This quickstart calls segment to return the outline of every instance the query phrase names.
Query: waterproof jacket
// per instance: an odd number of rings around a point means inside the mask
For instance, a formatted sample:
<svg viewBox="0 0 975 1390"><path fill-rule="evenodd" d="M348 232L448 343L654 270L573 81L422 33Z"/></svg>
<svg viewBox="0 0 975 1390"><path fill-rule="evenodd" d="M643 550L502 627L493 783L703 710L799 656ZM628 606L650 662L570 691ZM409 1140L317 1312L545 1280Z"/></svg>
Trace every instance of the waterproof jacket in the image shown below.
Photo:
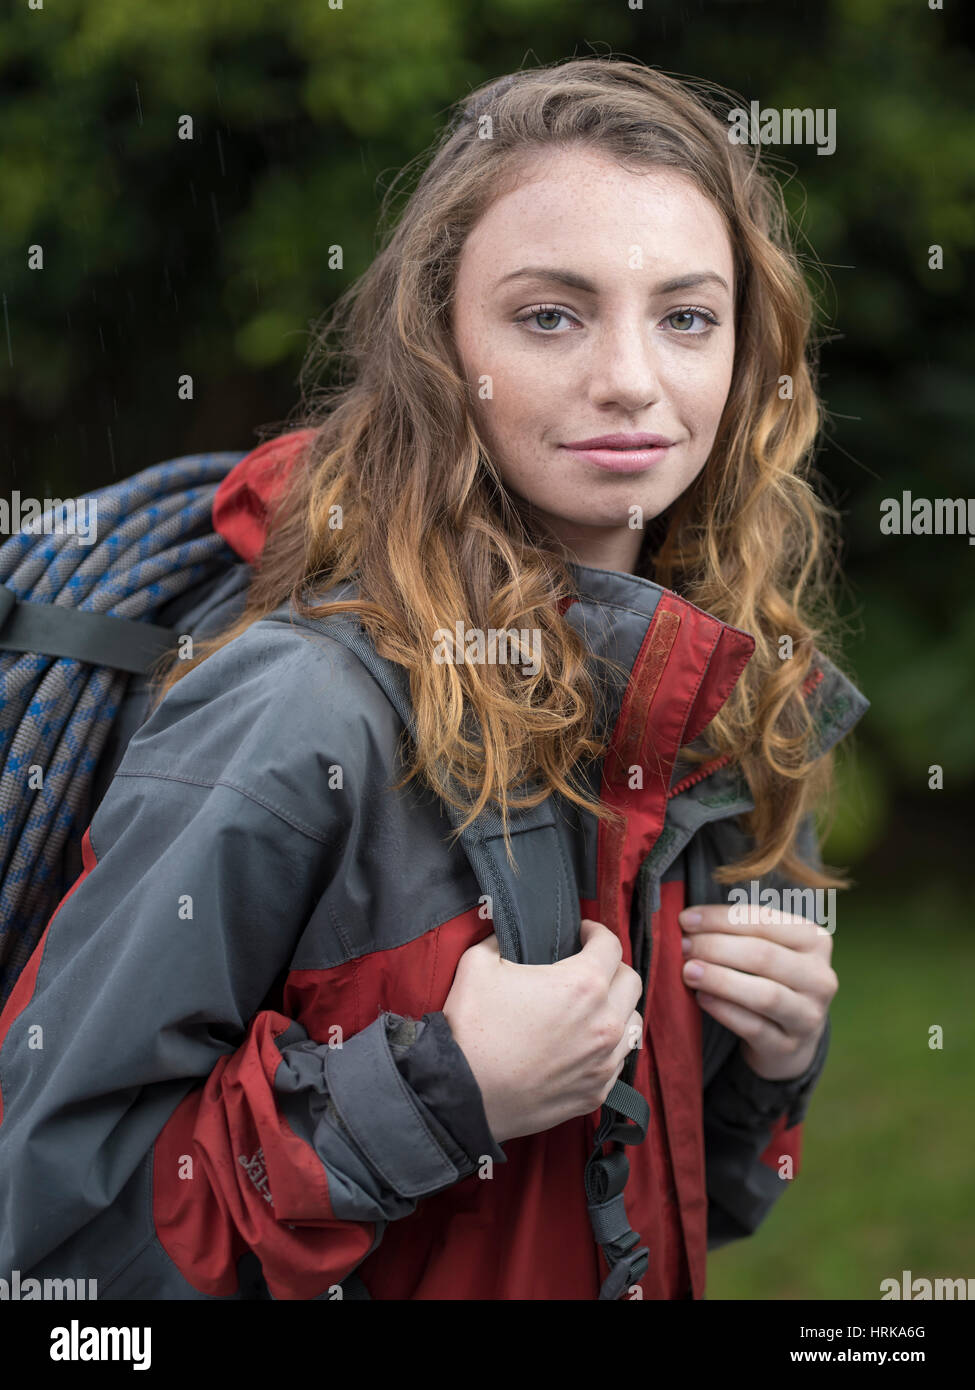
<svg viewBox="0 0 975 1390"><path fill-rule="evenodd" d="M503 956L526 964L551 963L579 951L579 915L604 922L644 981L644 1034L629 1081L651 1106L647 1139L628 1149L627 1218L650 1252L637 1297L703 1298L707 1250L756 1230L796 1172L805 1110L827 1055L829 1024L809 1070L787 1083L761 1079L742 1061L736 1036L703 1012L683 980L678 911L727 897L712 875L748 845L737 819L754 805L741 775L721 760L690 768L678 750L697 742L735 687L754 640L647 579L573 565L576 593L565 614L591 649L621 662L626 685L606 679L602 717L612 738L592 784L626 819L618 830L551 796L514 833L515 874L489 821L451 848L444 804L415 784L395 791L405 713L375 663L283 606L187 673L146 720L145 683L134 680L103 767L101 799L82 840L82 863L0 1016L0 1277L97 1279L98 1298L595 1299L609 1268L590 1224L583 1178L600 1112L497 1146L487 1126L478 1086L442 1012L462 952L497 929ZM301 431L261 446L234 468L218 491L213 520L241 562L168 621L203 636L237 612L264 541L264 515L282 472L310 437ZM806 687L823 751L844 736L868 701L824 658ZM819 862L811 818L802 831L803 856Z"/></svg>

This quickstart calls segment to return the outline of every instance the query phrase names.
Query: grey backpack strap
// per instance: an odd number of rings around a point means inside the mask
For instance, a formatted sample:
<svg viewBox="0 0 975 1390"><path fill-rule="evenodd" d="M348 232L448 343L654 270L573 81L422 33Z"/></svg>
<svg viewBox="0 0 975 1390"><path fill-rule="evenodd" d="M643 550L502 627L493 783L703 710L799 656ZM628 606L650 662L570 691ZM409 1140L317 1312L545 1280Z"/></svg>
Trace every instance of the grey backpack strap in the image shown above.
<svg viewBox="0 0 975 1390"><path fill-rule="evenodd" d="M509 831L516 868L508 864L500 815L486 808L459 837L483 893L490 898L494 928L502 957L523 964L546 964L568 956L579 950L580 928L579 900L574 871L561 831L554 818L550 800L528 810L510 814ZM310 624L349 648L374 676L415 741L415 718L406 670L380 655L359 624L338 616ZM464 819L461 811L444 803L445 812L456 828Z"/></svg>

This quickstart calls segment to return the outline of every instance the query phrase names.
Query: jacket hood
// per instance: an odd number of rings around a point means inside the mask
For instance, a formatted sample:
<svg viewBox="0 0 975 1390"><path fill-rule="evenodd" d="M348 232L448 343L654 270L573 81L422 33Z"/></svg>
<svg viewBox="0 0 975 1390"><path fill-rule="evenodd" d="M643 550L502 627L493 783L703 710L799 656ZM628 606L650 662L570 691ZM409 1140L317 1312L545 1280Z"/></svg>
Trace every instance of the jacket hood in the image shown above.
<svg viewBox="0 0 975 1390"><path fill-rule="evenodd" d="M304 449L315 435L315 429L308 428L283 435L264 443L241 458L219 485L214 497L212 515L214 528L240 557L252 566L257 564L265 543L270 509L284 487L291 469Z"/></svg>

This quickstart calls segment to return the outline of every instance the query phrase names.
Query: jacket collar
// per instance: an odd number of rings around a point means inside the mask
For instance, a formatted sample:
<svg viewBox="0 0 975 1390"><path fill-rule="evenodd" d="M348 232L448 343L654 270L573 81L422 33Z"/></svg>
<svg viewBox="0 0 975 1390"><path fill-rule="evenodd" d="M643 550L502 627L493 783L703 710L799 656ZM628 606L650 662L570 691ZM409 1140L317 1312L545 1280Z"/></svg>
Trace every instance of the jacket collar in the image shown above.
<svg viewBox="0 0 975 1390"><path fill-rule="evenodd" d="M574 564L569 567L577 590L566 611L567 620L576 628L590 652L618 664L619 670L597 663L605 678L597 683L604 702L599 714L599 728L633 764L655 753L669 764L676 781L686 770L678 749L695 741L727 700L754 650L753 636L720 620L643 576ZM650 703L659 711L668 698L672 709L664 727L649 717ZM680 740L677 747L664 748L659 741L664 734ZM646 739L653 723L656 739Z"/></svg>
<svg viewBox="0 0 975 1390"><path fill-rule="evenodd" d="M642 576L573 564L569 566L579 597L568 607L568 617L593 653L617 661L631 679L638 654L663 596L676 597L671 591ZM818 734L818 755L822 755L835 746L869 709L870 703L858 688L825 655L815 650L812 670L803 690ZM746 639L737 649L755 645L752 636L732 627L681 599L687 610L731 636ZM615 689L604 712L607 728L612 728L618 716L623 691ZM674 784L695 770L696 765L683 758L675 765ZM710 721L720 704L705 722Z"/></svg>

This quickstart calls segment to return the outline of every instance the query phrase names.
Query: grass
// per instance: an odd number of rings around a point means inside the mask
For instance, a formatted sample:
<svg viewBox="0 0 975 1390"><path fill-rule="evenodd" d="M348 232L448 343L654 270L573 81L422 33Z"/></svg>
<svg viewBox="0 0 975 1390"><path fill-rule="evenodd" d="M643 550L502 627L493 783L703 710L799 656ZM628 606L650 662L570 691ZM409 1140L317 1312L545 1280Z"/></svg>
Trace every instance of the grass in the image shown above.
<svg viewBox="0 0 975 1390"><path fill-rule="evenodd" d="M832 1007L833 1031L829 1059L804 1123L801 1171L754 1237L722 1248L709 1258L707 1296L713 1299L880 1299L880 1281L910 1269L914 1277L975 1277L975 1107L972 1103L975 1053L975 938L969 905L961 894L937 885L885 906L869 904L863 887L839 897L832 963L841 983ZM943 1028L942 1050L929 1048L929 1028Z"/></svg>

